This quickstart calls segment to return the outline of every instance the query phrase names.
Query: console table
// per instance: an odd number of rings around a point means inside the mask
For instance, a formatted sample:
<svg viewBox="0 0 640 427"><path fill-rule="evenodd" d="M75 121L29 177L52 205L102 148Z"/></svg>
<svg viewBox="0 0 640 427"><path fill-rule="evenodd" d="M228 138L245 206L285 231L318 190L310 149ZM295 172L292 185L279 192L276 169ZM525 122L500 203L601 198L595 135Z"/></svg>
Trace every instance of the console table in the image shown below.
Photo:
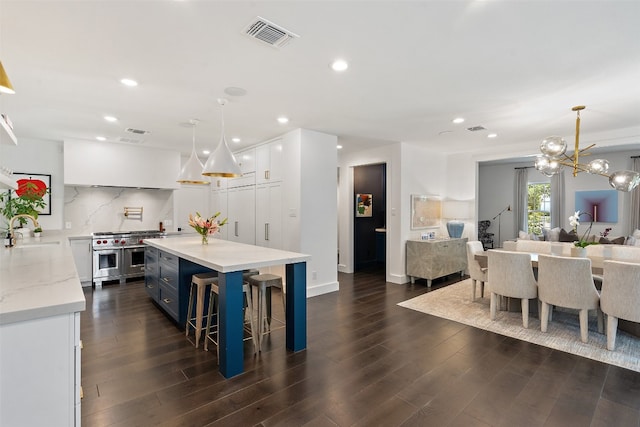
<svg viewBox="0 0 640 427"><path fill-rule="evenodd" d="M408 240L406 244L406 267L407 275L410 276L411 283L415 283L415 278L423 278L427 280L427 286L431 287L433 278L434 279L458 272L463 275L467 267L466 246L467 238L452 238L450 239L422 240L417 239L413 240Z"/></svg>

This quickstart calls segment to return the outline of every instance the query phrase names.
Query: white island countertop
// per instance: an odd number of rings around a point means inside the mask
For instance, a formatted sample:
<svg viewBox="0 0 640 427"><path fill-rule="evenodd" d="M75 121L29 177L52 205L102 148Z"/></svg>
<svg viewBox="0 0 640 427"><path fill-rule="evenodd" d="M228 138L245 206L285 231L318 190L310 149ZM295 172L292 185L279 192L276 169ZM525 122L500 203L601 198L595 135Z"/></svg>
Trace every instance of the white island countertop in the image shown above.
<svg viewBox="0 0 640 427"><path fill-rule="evenodd" d="M179 257L223 273L238 271L251 268L257 268L292 263L305 262L311 259L310 255L257 246L238 243L210 237L208 245L202 245L200 235L192 235L184 237L145 239L145 243L151 246L170 253Z"/></svg>
<svg viewBox="0 0 640 427"><path fill-rule="evenodd" d="M36 319L85 310L86 303L67 236L60 235L38 241L34 239L23 242L12 248L0 247L0 325Z"/></svg>

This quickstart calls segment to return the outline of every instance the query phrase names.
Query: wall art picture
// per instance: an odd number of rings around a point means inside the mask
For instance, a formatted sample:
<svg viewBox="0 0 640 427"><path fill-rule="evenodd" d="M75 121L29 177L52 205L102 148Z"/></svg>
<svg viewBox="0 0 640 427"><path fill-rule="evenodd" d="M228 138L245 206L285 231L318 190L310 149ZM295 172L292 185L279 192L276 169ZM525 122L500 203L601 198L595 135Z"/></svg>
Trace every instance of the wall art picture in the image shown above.
<svg viewBox="0 0 640 427"><path fill-rule="evenodd" d="M440 198L436 196L420 195L411 195L411 229L419 229L439 227L441 220L441 212L442 202Z"/></svg>
<svg viewBox="0 0 640 427"><path fill-rule="evenodd" d="M15 192L18 196L22 196L23 194L32 192L35 194L42 196L45 206L39 213L39 215L51 215L51 175L30 173L14 172L12 175L13 179L16 181L18 188Z"/></svg>
<svg viewBox="0 0 640 427"><path fill-rule="evenodd" d="M618 223L618 191L614 190L598 190L596 191L576 191L575 196L575 211L586 212L592 216L593 222ZM582 217L586 223L586 217Z"/></svg>
<svg viewBox="0 0 640 427"><path fill-rule="evenodd" d="M356 194L356 217L372 217L372 194Z"/></svg>

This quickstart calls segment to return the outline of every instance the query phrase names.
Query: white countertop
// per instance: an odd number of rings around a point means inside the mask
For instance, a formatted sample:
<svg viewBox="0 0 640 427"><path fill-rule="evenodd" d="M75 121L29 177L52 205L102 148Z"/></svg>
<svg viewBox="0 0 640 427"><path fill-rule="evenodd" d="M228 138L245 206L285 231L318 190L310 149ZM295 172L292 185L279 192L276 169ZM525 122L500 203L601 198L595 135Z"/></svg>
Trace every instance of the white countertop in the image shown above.
<svg viewBox="0 0 640 427"><path fill-rule="evenodd" d="M200 235L182 237L150 239L145 239L145 243L149 245L170 253L179 257L223 273L247 269L301 262L305 262L311 259L310 255L233 242L210 237L208 245L202 245Z"/></svg>
<svg viewBox="0 0 640 427"><path fill-rule="evenodd" d="M81 284L77 274L73 257L67 236L57 235L37 240L32 238L12 248L0 247L0 324L5 324L41 318L85 310L86 303Z"/></svg>

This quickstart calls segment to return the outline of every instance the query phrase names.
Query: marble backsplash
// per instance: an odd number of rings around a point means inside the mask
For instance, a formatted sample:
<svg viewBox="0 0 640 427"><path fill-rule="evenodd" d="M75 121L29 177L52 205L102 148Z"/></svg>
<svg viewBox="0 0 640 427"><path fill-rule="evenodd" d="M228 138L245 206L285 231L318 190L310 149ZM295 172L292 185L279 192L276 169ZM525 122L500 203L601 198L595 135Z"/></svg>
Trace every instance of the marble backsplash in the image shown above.
<svg viewBox="0 0 640 427"><path fill-rule="evenodd" d="M122 231L145 230L157 230L161 221L166 224L167 220L173 220L173 190L120 188L116 187L87 187L65 186L64 191L64 218L65 224L71 223L71 232L78 235L85 235L98 231ZM142 216L124 216L125 207L143 208ZM168 231L172 231L172 227L164 226Z"/></svg>

